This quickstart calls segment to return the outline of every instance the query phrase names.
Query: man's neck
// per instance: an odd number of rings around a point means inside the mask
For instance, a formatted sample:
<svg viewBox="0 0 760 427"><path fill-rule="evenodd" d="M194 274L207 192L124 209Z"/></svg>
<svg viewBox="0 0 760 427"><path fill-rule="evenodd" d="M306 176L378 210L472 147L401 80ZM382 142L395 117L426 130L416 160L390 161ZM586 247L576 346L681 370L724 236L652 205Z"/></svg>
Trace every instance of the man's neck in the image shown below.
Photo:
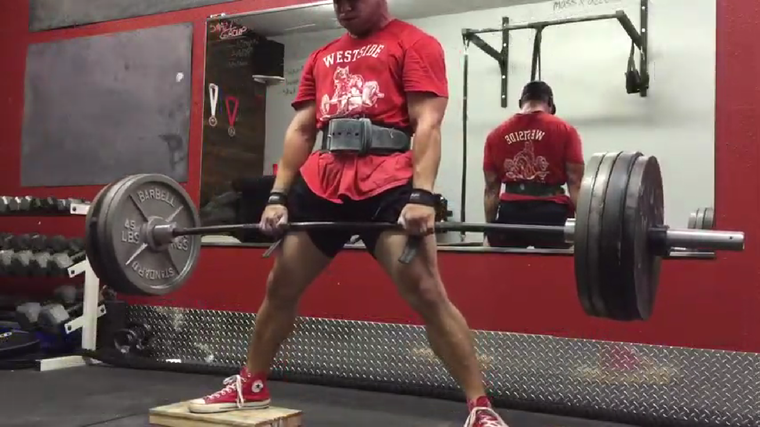
<svg viewBox="0 0 760 427"><path fill-rule="evenodd" d="M528 114L536 112L549 112L545 103L532 101L528 101L523 103L520 113L524 114Z"/></svg>
<svg viewBox="0 0 760 427"><path fill-rule="evenodd" d="M358 39L368 37L384 28L394 19L387 13L383 13L381 17L380 17L375 25L365 34L357 35L349 33L350 36Z"/></svg>

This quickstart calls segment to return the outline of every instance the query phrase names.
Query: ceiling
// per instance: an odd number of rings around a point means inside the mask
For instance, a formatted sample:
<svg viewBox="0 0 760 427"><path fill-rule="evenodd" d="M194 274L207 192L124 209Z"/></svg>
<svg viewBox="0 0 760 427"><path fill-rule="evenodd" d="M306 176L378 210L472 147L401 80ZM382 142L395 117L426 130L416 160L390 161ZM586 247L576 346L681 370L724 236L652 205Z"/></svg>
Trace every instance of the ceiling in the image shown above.
<svg viewBox="0 0 760 427"><path fill-rule="evenodd" d="M332 1L328 0L303 7L297 7L274 11L227 17L263 36L268 37L290 34L320 31L339 28L334 14ZM534 3L546 0L388 0L391 13L397 18L407 20L432 16L453 14L477 10L496 8L528 3Z"/></svg>

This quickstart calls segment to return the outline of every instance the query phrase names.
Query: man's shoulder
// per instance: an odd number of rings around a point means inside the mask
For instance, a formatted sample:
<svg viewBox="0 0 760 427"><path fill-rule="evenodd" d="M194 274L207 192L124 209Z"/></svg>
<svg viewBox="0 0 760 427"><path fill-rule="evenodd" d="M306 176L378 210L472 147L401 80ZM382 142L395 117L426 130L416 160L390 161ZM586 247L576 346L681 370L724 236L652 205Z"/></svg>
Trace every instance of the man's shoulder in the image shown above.
<svg viewBox="0 0 760 427"><path fill-rule="evenodd" d="M553 114L546 113L541 115L541 120L545 123L551 125L556 128L559 129L571 131L574 131L575 129L571 124L562 118L558 116Z"/></svg>
<svg viewBox="0 0 760 427"><path fill-rule="evenodd" d="M437 38L416 25L410 23L399 19L396 19L388 25L393 26L389 29L393 35L406 43L406 44L411 45L420 41L426 41L439 43Z"/></svg>

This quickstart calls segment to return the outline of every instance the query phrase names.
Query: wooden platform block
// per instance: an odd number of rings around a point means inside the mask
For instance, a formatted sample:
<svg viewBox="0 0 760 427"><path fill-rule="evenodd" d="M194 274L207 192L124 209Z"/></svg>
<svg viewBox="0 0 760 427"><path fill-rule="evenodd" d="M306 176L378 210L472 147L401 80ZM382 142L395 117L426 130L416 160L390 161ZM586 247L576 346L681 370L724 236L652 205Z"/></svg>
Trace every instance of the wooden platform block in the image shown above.
<svg viewBox="0 0 760 427"><path fill-rule="evenodd" d="M214 414L198 414L189 412L188 407L189 402L182 402L155 408L149 410L149 421L151 425L174 427L205 427L224 426L247 427L302 427L302 411L276 407L271 407L264 409L255 409L234 411Z"/></svg>

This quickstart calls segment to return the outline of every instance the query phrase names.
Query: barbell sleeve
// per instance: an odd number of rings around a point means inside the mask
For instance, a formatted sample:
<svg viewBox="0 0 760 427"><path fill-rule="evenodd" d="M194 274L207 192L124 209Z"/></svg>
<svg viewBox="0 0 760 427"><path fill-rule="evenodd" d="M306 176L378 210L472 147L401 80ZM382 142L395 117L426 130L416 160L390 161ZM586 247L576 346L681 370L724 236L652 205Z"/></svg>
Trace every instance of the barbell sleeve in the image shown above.
<svg viewBox="0 0 760 427"><path fill-rule="evenodd" d="M668 229L665 234L665 245L670 248L675 247L698 249L705 249L735 251L744 251L744 233L739 232L687 229Z"/></svg>

